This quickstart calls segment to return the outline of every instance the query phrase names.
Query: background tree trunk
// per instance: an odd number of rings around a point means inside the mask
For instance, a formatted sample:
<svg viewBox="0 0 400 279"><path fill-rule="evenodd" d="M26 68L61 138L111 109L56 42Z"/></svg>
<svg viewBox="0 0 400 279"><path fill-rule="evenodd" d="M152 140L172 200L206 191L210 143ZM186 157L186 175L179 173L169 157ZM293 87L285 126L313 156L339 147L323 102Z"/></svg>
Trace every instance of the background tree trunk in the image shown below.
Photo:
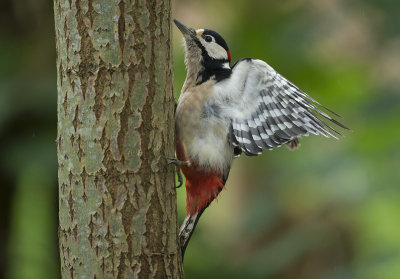
<svg viewBox="0 0 400 279"><path fill-rule="evenodd" d="M166 158L173 156L173 122L174 106L171 58L171 0L136 1L124 0L55 0L54 5L57 47L58 93L58 133L59 191L59 240L63 278L183 278L181 258L177 238L177 222L176 193L174 187L174 168L166 166Z"/></svg>

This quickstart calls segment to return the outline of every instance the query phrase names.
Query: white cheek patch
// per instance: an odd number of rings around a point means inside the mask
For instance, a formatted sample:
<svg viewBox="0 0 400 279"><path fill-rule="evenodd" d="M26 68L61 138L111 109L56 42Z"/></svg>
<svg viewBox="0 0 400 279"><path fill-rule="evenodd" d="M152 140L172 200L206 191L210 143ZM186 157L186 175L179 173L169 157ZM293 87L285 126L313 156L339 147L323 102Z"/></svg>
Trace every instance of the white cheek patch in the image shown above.
<svg viewBox="0 0 400 279"><path fill-rule="evenodd" d="M226 50L222 47L216 43L212 42L213 43L208 43L204 41L204 43L203 44L206 49L207 52L210 57L216 59L228 59L228 56Z"/></svg>

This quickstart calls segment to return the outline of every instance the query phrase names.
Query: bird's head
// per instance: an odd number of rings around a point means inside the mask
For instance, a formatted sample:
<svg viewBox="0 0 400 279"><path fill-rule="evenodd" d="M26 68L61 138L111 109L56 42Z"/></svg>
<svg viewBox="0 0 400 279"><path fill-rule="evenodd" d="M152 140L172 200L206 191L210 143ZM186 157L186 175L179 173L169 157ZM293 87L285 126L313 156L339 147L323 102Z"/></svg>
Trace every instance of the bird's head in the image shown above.
<svg viewBox="0 0 400 279"><path fill-rule="evenodd" d="M207 29L195 29L187 27L176 19L173 19L176 25L183 35L185 48L185 63L189 71L193 68L203 67L206 70L212 71L219 68L229 68L229 64L231 60L229 49L224 39L215 31Z"/></svg>

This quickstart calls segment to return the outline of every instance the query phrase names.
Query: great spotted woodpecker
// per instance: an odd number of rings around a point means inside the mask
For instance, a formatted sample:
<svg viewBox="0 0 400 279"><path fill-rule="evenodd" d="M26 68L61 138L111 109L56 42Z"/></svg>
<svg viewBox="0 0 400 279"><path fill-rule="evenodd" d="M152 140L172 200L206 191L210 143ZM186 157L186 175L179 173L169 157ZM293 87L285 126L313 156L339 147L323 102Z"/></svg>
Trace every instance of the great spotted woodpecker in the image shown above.
<svg viewBox="0 0 400 279"><path fill-rule="evenodd" d="M185 186L187 191L186 210L187 214L180 231L180 239L183 256L189 240L202 213L223 189L228 176L233 159L243 153L251 156L261 154L263 150L270 150L285 144L291 149L298 147L298 138L310 134L336 138L341 134L321 119L324 118L343 129L349 129L321 110L320 107L337 116L339 115L324 107L278 73L264 61L250 58L241 59L230 67L231 57L226 41L216 32L205 28L196 30L187 27L177 20L173 20L184 36L185 62L187 70L187 76L178 101L175 116L175 146L176 158L169 161L179 166L187 180Z"/></svg>

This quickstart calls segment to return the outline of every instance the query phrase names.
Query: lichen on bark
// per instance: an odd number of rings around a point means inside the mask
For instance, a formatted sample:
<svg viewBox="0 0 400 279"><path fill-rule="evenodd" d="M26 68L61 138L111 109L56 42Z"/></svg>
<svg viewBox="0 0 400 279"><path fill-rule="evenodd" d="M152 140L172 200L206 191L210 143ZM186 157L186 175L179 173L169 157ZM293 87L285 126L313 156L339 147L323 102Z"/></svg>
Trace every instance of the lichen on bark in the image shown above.
<svg viewBox="0 0 400 279"><path fill-rule="evenodd" d="M177 232L176 196L173 169L166 166L166 158L173 155L173 120L174 106L171 57L171 0L156 1L132 0L54 0L57 50L58 90L58 143L60 224L59 228L60 252L63 278L183 278Z"/></svg>

